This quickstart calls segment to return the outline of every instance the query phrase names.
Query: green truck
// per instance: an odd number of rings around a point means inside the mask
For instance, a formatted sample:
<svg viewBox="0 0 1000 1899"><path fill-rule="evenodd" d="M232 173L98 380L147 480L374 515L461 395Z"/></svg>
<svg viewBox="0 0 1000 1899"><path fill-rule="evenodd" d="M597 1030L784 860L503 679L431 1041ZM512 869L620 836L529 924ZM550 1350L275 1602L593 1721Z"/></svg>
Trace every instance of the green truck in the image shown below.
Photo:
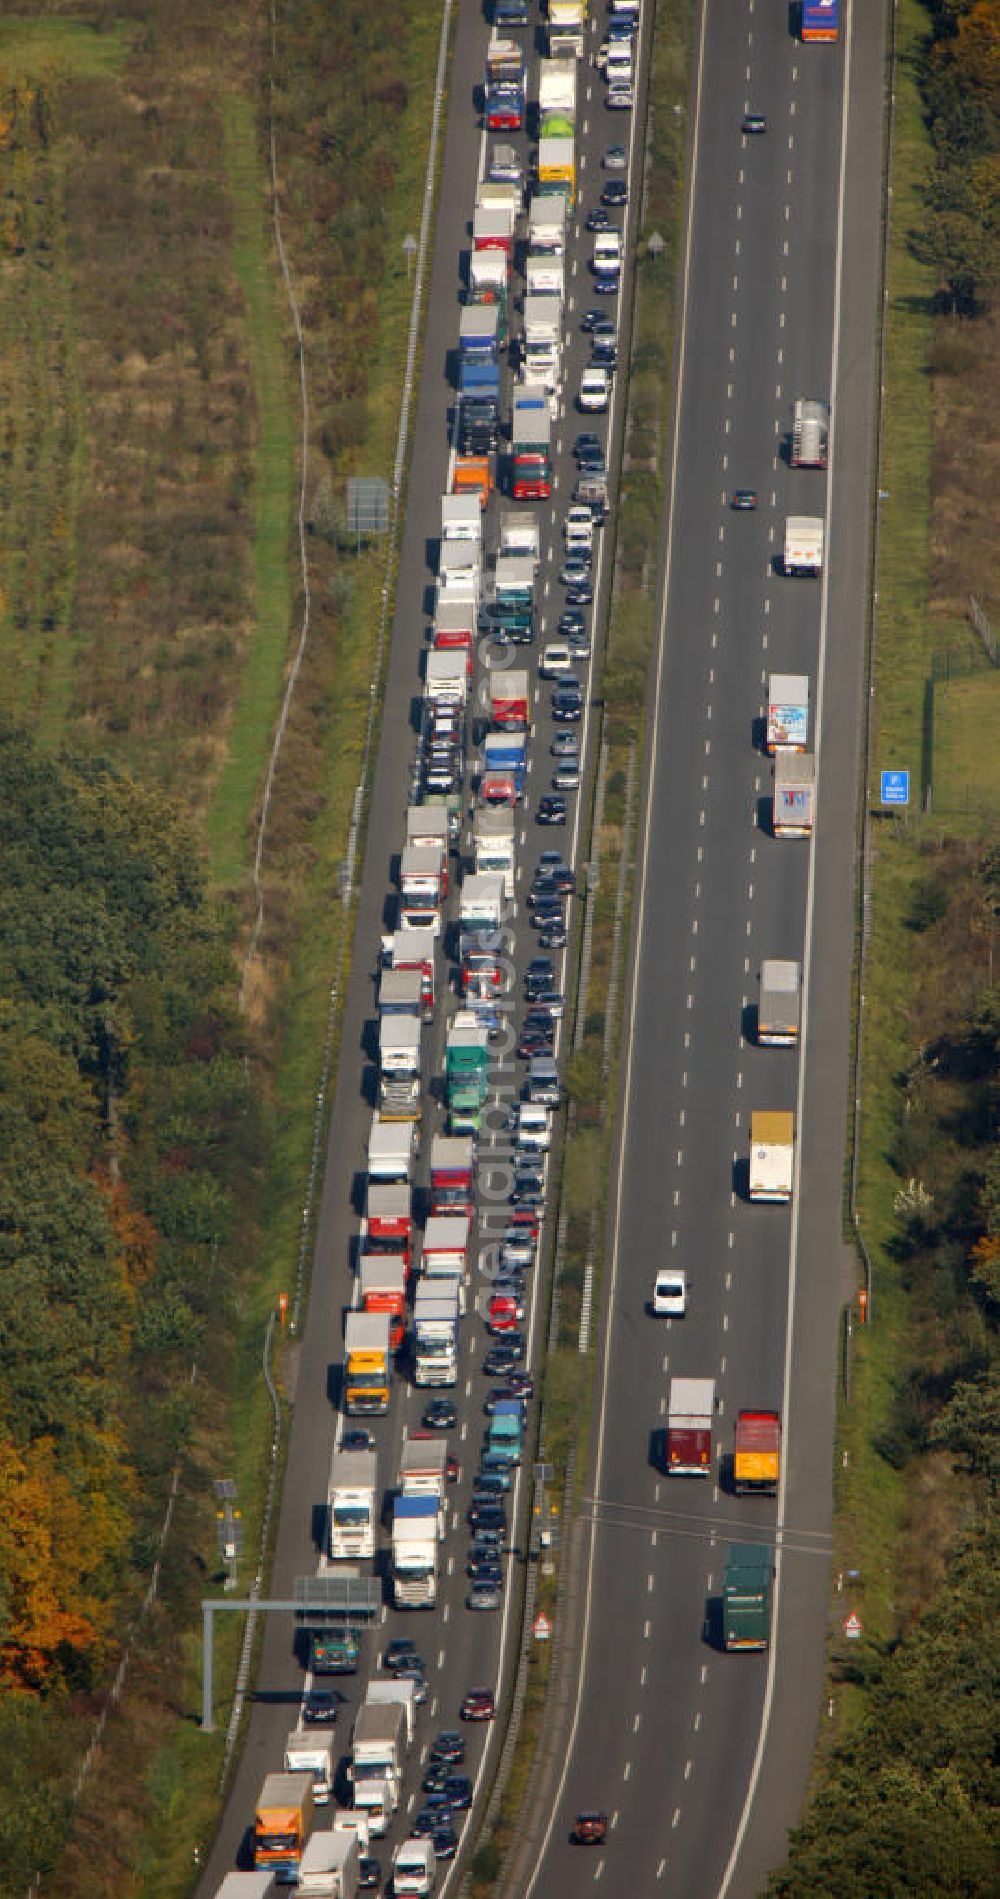
<svg viewBox="0 0 1000 1899"><path fill-rule="evenodd" d="M309 1666L314 1675L339 1674L354 1674L357 1670L360 1654L360 1636L358 1631L346 1625L333 1625L311 1635Z"/></svg>
<svg viewBox="0 0 1000 1899"><path fill-rule="evenodd" d="M771 1546L752 1544L735 1544L728 1547L723 1577L722 1604L722 1625L723 1645L726 1651L767 1649L770 1640L771 1592L774 1563Z"/></svg>
<svg viewBox="0 0 1000 1899"><path fill-rule="evenodd" d="M482 1026L468 1027L462 1024L451 1029L446 1048L446 1077L450 1135L458 1135L478 1132L482 1110L487 1095L489 1062L488 1032Z"/></svg>

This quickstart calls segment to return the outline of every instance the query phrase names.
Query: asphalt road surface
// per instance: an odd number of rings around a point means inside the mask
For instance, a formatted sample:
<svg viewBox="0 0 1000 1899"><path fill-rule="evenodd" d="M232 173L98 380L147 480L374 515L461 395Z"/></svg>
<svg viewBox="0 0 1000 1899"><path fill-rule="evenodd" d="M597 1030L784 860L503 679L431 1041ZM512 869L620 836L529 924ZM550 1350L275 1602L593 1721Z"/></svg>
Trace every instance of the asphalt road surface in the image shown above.
<svg viewBox="0 0 1000 1899"><path fill-rule="evenodd" d="M415 703L419 695L440 523L439 498L447 489L462 272L484 147L475 98L482 76L489 27L477 8L460 6L451 68L445 151L430 278L424 353L412 440L412 471L365 858L359 889L356 947L347 994L308 1312L295 1371L295 1401L270 1587L271 1597L290 1596L296 1579L322 1567L327 1483L337 1421L335 1408L344 1313L352 1301L352 1252L362 1208L366 1145L374 1096L370 1053L377 998L376 964L381 934L394 925L393 874L403 839L415 743ZM552 725L546 685L535 680L537 653L554 636L561 607L562 516L574 482L572 443L579 427L617 435L621 419L576 415L573 399L590 350L578 320L593 298L587 269L593 243L581 226L608 175L600 165L605 145L632 139L632 115L604 113L602 83L590 63L581 62L577 152L581 191L567 254L567 318L562 409L554 433L554 490L551 503L535 506L544 532L535 647L513 656L532 673L534 697L527 794L518 814L518 898L513 920L518 967L536 950L522 900L540 849L555 846L576 860L579 800L570 792L567 828L548 831L534 822L539 800L550 789ZM499 1682L511 1659L511 1606L502 1617L466 1611L464 1512L485 1420L481 1406L489 1384L479 1370L487 1339L481 1319L471 1314L463 1324L459 1430L448 1440L463 1462L443 1551L438 1603L431 1613L400 1615L387 1606L374 1633L366 1636L359 1676L335 1683L347 1695L335 1729L341 1764L348 1753L354 1712L386 1639L397 1633L414 1637L428 1667L429 1700L418 1714L418 1732L396 1821L387 1839L373 1845L384 1871L417 1801L421 1768L434 1730L455 1724L460 1701L469 1686ZM242 1748L198 1892L207 1899L230 1868L253 1865L253 1810L264 1775L281 1767L285 1739L297 1720L306 1680L290 1622L276 1615L267 1619ZM428 1395L397 1379L390 1416L373 1422L383 1490L394 1486L402 1429L417 1425ZM425 1054L428 1081L442 1071L446 1018L458 1003L453 989L443 996ZM467 1770L476 1773L499 1736L491 1729L470 1728ZM418 1187L424 1183L431 1135L445 1120L425 1088L424 1141ZM493 499L485 517L484 547L493 552L505 496ZM524 1554L518 1544L508 1559L508 1604L515 1605ZM523 41L534 74L540 39L537 16ZM218 1681L217 1720L228 1719L228 1684ZM497 135L529 156L527 132ZM599 550L595 570L599 596L606 581L606 560ZM450 912L454 915L458 865L453 858ZM491 1077L497 1090L510 1084L511 1072ZM586 711L580 732L586 747L591 721ZM337 1798L346 1805L349 1789L341 1776ZM384 1536L375 1572L385 1575ZM531 1311L531 1343L537 1348L536 1313ZM469 824L463 837L463 860L469 861ZM521 1498L511 1520L524 1516ZM473 1277L473 1299L484 1283Z"/></svg>
<svg viewBox="0 0 1000 1899"><path fill-rule="evenodd" d="M837 1319L847 1283L841 1233L855 841L867 586L870 426L874 397L883 46L878 9L856 9L839 47L802 47L789 37L787 8L705 7L672 517L640 908L589 1576L586 1646L574 1730L540 1857L515 1888L549 1898L600 1882L614 1893L752 1894L783 1857L787 1828L799 1819L820 1709L828 1598ZM774 839L769 830L771 770L759 733L770 671L808 672L819 726L819 814L814 844ZM781 1549L771 1656L720 1653L714 1613L728 1540L774 1541ZM716 1474L707 1482L664 1477L660 1444L670 1375L714 1376L719 1397ZM745 1191L750 1111L760 1107L798 1110L798 1180L793 1209L749 1205ZM725 1477L738 1408L778 1408L785 1414L785 1481L777 1503L731 1495ZM803 1056L753 1046L753 1009L762 958L805 959L808 1005ZM788 466L787 439L794 397L833 395L834 434L829 478ZM829 584L782 577L779 564L785 515L828 513ZM654 1323L646 1309L657 1264L684 1265L694 1288L686 1320ZM576 1811L601 1806L612 1821L606 1845L583 1854L567 1840ZM745 108L768 115L767 135L743 138L739 126ZM733 488L757 488L757 512L732 513Z"/></svg>

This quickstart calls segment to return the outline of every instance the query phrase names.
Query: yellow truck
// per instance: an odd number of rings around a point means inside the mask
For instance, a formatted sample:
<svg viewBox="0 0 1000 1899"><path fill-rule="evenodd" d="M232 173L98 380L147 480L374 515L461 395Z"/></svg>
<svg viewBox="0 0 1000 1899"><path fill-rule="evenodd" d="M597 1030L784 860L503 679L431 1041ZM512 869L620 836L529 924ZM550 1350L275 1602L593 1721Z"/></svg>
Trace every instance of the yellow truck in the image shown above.
<svg viewBox="0 0 1000 1899"><path fill-rule="evenodd" d="M367 1312L351 1311L346 1317L344 1351L343 1407L349 1415L375 1415L387 1413L389 1406L390 1354L390 1315L386 1312Z"/></svg>
<svg viewBox="0 0 1000 1899"><path fill-rule="evenodd" d="M781 1420L778 1412L741 1410L737 1415L734 1440L733 1485L736 1494L776 1494L780 1472Z"/></svg>

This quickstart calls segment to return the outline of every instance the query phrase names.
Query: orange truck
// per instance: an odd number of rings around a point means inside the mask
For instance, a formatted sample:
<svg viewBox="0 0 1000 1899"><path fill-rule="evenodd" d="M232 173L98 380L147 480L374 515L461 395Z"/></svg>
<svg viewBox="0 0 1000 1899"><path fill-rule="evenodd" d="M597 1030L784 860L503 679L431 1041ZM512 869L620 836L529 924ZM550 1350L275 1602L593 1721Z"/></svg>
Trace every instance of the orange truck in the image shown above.
<svg viewBox="0 0 1000 1899"><path fill-rule="evenodd" d="M297 1880L300 1861L313 1825L313 1776L311 1772L273 1772L265 1777L256 1808L254 1838L254 1866L256 1870L268 1870L281 1879Z"/></svg>
<svg viewBox="0 0 1000 1899"><path fill-rule="evenodd" d="M492 490L492 474L489 458L485 456L470 456L457 456L455 463L451 490L453 494L478 493L481 507L485 508Z"/></svg>
<svg viewBox="0 0 1000 1899"><path fill-rule="evenodd" d="M781 1420L778 1412L741 1410L737 1415L735 1427L733 1485L736 1494L776 1494L780 1471L781 1435Z"/></svg>

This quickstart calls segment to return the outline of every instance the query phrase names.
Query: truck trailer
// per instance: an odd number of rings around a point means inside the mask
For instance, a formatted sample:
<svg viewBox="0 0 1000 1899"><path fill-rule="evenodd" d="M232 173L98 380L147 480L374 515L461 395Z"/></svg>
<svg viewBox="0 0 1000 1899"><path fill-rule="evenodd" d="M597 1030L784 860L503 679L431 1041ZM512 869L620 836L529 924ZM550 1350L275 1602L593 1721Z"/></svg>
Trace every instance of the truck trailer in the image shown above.
<svg viewBox="0 0 1000 1899"><path fill-rule="evenodd" d="M805 752L809 734L810 684L808 676L778 674L769 675L768 686L766 748L772 755L779 751Z"/></svg>
<svg viewBox="0 0 1000 1899"><path fill-rule="evenodd" d="M377 1455L375 1451L353 1451L335 1450L332 1455L328 1494L329 1534L329 1555L335 1561L373 1558L375 1553L375 1529L377 1513Z"/></svg>
<svg viewBox="0 0 1000 1899"><path fill-rule="evenodd" d="M797 838L810 836L814 828L816 761L813 753L778 751L775 758L773 806L773 830L776 838Z"/></svg>
<svg viewBox="0 0 1000 1899"><path fill-rule="evenodd" d="M790 516L786 518L783 559L783 572L789 576L818 576L822 571L824 556L824 523L822 517Z"/></svg>
<svg viewBox="0 0 1000 1899"><path fill-rule="evenodd" d="M722 1602L722 1638L725 1651L756 1650L767 1649L770 1640L771 1588L774 1564L772 1551L767 1545L735 1544L727 1548L723 1577Z"/></svg>
<svg viewBox="0 0 1000 1899"><path fill-rule="evenodd" d="M780 1413L772 1411L754 1411L743 1409L737 1413L734 1435L733 1485L736 1495L753 1494L776 1495L780 1473L781 1429Z"/></svg>
<svg viewBox="0 0 1000 1899"><path fill-rule="evenodd" d="M823 401L799 398L794 404L791 446L791 466L796 467L826 468L827 464L829 431L829 405Z"/></svg>
<svg viewBox="0 0 1000 1899"><path fill-rule="evenodd" d="M794 1117L791 1112L754 1110L751 1114L750 1146L749 1196L752 1201L781 1203L790 1201L792 1194L794 1155Z"/></svg>
<svg viewBox="0 0 1000 1899"><path fill-rule="evenodd" d="M714 1378L673 1377L670 1382L668 1401L667 1446L667 1470L670 1475L708 1477L712 1469L712 1432L716 1403Z"/></svg>
<svg viewBox="0 0 1000 1899"><path fill-rule="evenodd" d="M294 1882L306 1843L312 1831L314 1807L312 1774L307 1772L267 1774L256 1804L254 1826L254 1870L269 1870L281 1880Z"/></svg>
<svg viewBox="0 0 1000 1899"><path fill-rule="evenodd" d="M757 1043L762 1046L795 1046L799 1040L801 1005L801 965L795 960L769 959L761 962L757 1022Z"/></svg>

